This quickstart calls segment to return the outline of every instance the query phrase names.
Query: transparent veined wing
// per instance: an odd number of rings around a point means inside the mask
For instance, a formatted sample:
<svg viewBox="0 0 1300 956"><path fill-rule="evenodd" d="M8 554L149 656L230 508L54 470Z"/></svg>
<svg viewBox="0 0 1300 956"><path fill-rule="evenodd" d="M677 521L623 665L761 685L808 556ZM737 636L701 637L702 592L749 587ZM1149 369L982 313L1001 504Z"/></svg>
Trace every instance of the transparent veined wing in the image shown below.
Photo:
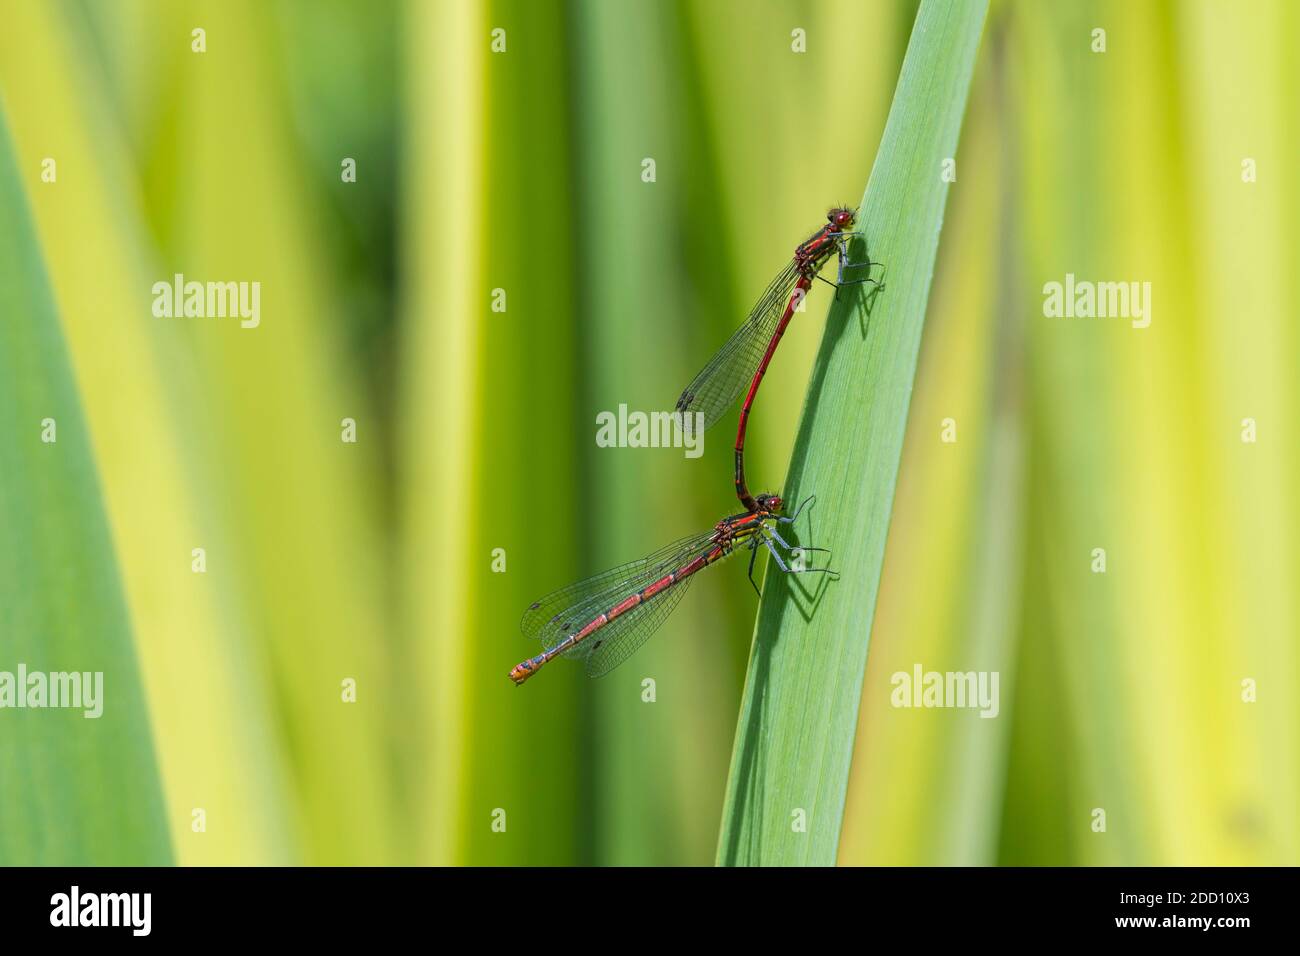
<svg viewBox="0 0 1300 956"><path fill-rule="evenodd" d="M676 411L687 414L702 413L705 428L711 427L736 401L753 377L799 279L799 274L792 260L771 283L752 310L748 318L682 392L676 404Z"/></svg>
<svg viewBox="0 0 1300 956"><path fill-rule="evenodd" d="M592 678L604 676L629 657L653 634L672 612L696 577L692 573L594 633L577 647L587 646L585 665L587 675Z"/></svg>
<svg viewBox="0 0 1300 956"><path fill-rule="evenodd" d="M530 605L523 615L520 627L526 637L538 639L548 651L622 601L710 550L715 533L711 530L672 543L643 558L608 570L549 594ZM681 597L675 584L616 619L607 628L618 627L618 634L634 625L663 599L670 597L673 605ZM568 657L585 658L593 652L592 641L583 641L563 654Z"/></svg>

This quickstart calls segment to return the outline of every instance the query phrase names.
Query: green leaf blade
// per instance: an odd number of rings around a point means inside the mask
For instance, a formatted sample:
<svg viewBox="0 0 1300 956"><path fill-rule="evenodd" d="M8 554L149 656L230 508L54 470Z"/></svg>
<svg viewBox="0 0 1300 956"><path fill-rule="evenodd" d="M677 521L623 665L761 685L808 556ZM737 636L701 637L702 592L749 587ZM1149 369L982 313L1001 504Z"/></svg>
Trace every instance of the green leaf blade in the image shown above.
<svg viewBox="0 0 1300 956"><path fill-rule="evenodd" d="M987 4L981 0L927 0L920 7L888 121L857 221L868 239L872 259L887 264L886 291L874 297L848 292L832 305L814 369L784 494L791 509L810 493L819 495L818 505L799 522L802 542L831 548L840 579L831 583L821 575L767 575L734 750L717 862L738 865L830 865L835 863L867 652L921 336L947 193L941 162L954 156Z"/></svg>
<svg viewBox="0 0 1300 956"><path fill-rule="evenodd" d="M85 425L34 232L4 126L0 122L0 204L9 227L0 232L0 422L0 671L13 675L0 717L0 865L159 865L172 863L167 821L130 629ZM30 674L73 673L91 675L94 703L78 689L79 707L16 707L18 699L36 701L17 680L20 667ZM52 418L54 442L41 441L42 421Z"/></svg>

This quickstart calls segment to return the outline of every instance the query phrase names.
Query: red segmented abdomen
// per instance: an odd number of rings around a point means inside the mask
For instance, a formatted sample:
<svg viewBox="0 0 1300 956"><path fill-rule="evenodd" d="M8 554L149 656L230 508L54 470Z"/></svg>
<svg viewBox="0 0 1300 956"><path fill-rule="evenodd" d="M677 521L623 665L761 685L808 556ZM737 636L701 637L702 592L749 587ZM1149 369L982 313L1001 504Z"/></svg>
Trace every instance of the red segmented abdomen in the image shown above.
<svg viewBox="0 0 1300 956"><path fill-rule="evenodd" d="M664 591L717 560L726 553L719 544L706 554L698 557L628 597L615 606L591 621L576 633L558 644L544 655L548 659L569 650L616 619L650 598Z"/></svg>
<svg viewBox="0 0 1300 956"><path fill-rule="evenodd" d="M743 454L748 419L753 402L766 371L801 298L806 295L811 286L811 278L801 275L753 376L740 411L735 449L735 470L734 481L737 494L742 504L751 512L758 511L757 501L749 491L744 477Z"/></svg>

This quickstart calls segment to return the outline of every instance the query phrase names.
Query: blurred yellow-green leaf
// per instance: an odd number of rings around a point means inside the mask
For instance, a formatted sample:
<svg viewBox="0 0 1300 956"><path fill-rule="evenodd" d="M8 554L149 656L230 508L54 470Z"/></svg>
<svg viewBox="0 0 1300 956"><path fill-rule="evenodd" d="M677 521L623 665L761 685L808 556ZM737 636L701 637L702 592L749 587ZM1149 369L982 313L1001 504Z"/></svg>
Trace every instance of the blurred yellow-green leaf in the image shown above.
<svg viewBox="0 0 1300 956"><path fill-rule="evenodd" d="M0 706L5 726L0 739L0 854L4 865L153 865L170 863L172 857L151 733L109 528L102 507L90 440L22 189L6 128L0 123L0 203L7 225L0 233L0 407L0 581Z"/></svg>

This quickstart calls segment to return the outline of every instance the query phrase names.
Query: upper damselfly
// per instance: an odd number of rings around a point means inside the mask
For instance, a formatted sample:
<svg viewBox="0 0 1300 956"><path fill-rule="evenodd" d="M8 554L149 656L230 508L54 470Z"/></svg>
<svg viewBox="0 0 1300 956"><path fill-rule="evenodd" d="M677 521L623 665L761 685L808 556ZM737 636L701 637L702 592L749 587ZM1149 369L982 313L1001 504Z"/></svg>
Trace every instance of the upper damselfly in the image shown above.
<svg viewBox="0 0 1300 956"><path fill-rule="evenodd" d="M827 212L827 223L797 247L791 260L769 285L745 321L682 392L675 409L684 416L699 413L706 429L716 422L744 391L735 446L735 487L738 498L747 510L754 512L759 508L758 499L749 492L744 475L743 454L748 418L760 384L786 328L827 261L839 252L837 281L820 280L837 287L873 282L879 289L880 283L869 275L873 263L868 256L863 262L849 262L849 242L863 233L853 230L857 215L850 208L836 207ZM865 266L868 276L846 280L846 272Z"/></svg>

